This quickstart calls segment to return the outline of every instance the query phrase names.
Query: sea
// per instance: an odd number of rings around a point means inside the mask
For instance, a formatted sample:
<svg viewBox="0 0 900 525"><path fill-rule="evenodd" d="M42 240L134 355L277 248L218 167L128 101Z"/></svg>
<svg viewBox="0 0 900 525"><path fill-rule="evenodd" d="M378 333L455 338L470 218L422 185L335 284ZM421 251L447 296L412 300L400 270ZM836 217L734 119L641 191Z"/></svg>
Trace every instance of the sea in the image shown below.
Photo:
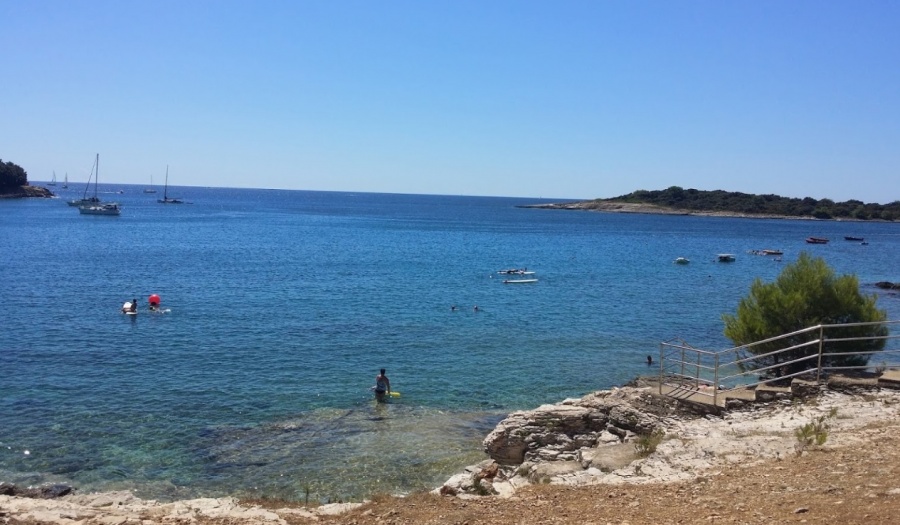
<svg viewBox="0 0 900 525"><path fill-rule="evenodd" d="M555 201L546 199L170 187L167 194L185 200L184 204L161 204L141 186L100 184L100 198L122 204L121 217L81 215L65 201L82 195L84 187L56 188L58 199L0 200L0 480L25 485L68 483L81 492L130 490L140 497L163 500L230 495L320 502L357 501L381 493L401 494L435 488L466 466L486 459L481 440L508 414L627 383L637 376L654 374L645 357L658 355L661 341L681 339L698 348L717 350L733 346L723 335L722 314L733 313L755 280L771 281L803 251L822 258L838 273L857 275L862 292L875 295L892 320L900 319L900 296L875 288L875 281L900 281L900 224L604 213L520 207ZM400 396L375 404L371 388L381 367ZM505 284L501 269L533 270L534 284ZM162 297L162 313L149 312L146 301L152 293ZM140 305L137 316L122 315L121 306L135 297ZM784 250L780 258L749 253L763 248ZM809 235L832 239L822 246L804 243ZM716 263L717 253L735 253L734 263ZM845 236L865 237L868 245L844 240ZM687 257L690 265L673 264L676 257Z"/></svg>

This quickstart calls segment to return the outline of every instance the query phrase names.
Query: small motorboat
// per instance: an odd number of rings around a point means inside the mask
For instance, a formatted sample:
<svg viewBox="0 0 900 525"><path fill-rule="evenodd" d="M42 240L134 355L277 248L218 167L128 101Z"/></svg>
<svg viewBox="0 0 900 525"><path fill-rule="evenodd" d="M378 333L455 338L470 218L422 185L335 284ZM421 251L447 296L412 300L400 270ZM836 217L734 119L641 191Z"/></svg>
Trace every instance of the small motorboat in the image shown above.
<svg viewBox="0 0 900 525"><path fill-rule="evenodd" d="M806 240L807 243L812 244L827 244L830 240L826 238L812 237L808 237Z"/></svg>
<svg viewBox="0 0 900 525"><path fill-rule="evenodd" d="M121 214L121 209L117 203L99 203L99 204L87 206L79 206L79 211L81 214L96 215L106 215L117 216Z"/></svg>
<svg viewBox="0 0 900 525"><path fill-rule="evenodd" d="M497 272L498 274L509 275L532 275L536 272L532 271L529 271L525 268L521 269L517 269L512 269L501 270Z"/></svg>
<svg viewBox="0 0 900 525"><path fill-rule="evenodd" d="M690 260L684 257L679 257L674 260L675 265L676 264L682 264L680 265L689 264Z"/></svg>
<svg viewBox="0 0 900 525"><path fill-rule="evenodd" d="M844 236L844 239L848 241L864 241L864 238L862 237L848 236Z"/></svg>
<svg viewBox="0 0 900 525"><path fill-rule="evenodd" d="M717 257L718 262L733 262L736 260L735 255L731 254L718 254Z"/></svg>
<svg viewBox="0 0 900 525"><path fill-rule="evenodd" d="M505 284L520 284L533 283L538 281L538 279L507 279L503 280L504 285Z"/></svg>
<svg viewBox="0 0 900 525"><path fill-rule="evenodd" d="M762 255L773 255L778 256L783 255L783 251L780 250L764 249L760 251Z"/></svg>

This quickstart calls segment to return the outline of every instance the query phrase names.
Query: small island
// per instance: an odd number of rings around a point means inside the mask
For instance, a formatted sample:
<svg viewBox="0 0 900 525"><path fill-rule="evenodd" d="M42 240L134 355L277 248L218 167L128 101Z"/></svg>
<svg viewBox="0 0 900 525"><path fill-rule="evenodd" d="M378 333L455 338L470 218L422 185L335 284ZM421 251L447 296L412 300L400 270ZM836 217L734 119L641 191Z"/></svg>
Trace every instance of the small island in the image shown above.
<svg viewBox="0 0 900 525"><path fill-rule="evenodd" d="M27 179L27 174L23 168L9 161L4 162L0 158L0 198L52 197L53 193L46 188L33 186L30 186Z"/></svg>
<svg viewBox="0 0 900 525"><path fill-rule="evenodd" d="M561 203L526 205L521 207L555 209L636 213L693 215L756 218L780 218L834 220L888 221L900 220L900 200L885 205L854 200L835 202L829 199L791 198L770 194L758 195L719 190L707 191L672 186L664 190L651 191L641 190L613 198Z"/></svg>

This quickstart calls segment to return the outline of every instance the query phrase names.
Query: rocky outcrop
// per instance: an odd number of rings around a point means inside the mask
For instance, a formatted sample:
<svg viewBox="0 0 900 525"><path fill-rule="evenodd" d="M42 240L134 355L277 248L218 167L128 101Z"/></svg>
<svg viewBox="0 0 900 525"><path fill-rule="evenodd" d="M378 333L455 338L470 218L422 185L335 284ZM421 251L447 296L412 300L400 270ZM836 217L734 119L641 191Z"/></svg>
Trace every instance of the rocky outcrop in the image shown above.
<svg viewBox="0 0 900 525"><path fill-rule="evenodd" d="M896 290L900 290L900 283L896 283L885 281L880 282L875 282L875 286L882 289Z"/></svg>
<svg viewBox="0 0 900 525"><path fill-rule="evenodd" d="M522 485L547 483L574 485L637 483L687 480L714 466L750 463L794 453L797 441L794 432L799 426L818 417L833 418L839 409L842 418L831 420L832 429L857 425L900 412L900 393L877 387L874 381L865 384L866 396L820 384L795 380L781 395L769 398L729 399L735 402L725 411L704 411L693 404L658 395L654 387L630 386L597 392L533 410L513 413L499 423L482 444L491 459L469 468L447 481L436 493L466 497L485 495L512 496ZM878 398L870 407L865 399ZM806 405L802 399L815 399Z"/></svg>
<svg viewBox="0 0 900 525"><path fill-rule="evenodd" d="M606 391L599 391L579 399L570 399L554 405L544 405L534 410L515 412L499 423L483 442L484 450L493 460L502 465L517 465L527 461L577 461L579 451L612 443L621 443L632 440L635 436L649 434L661 425L661 417L682 410L671 399L653 394L650 389L624 387Z"/></svg>
<svg viewBox="0 0 900 525"><path fill-rule="evenodd" d="M13 496L28 498L47 499L62 497L72 493L74 489L70 486L65 484L49 484L36 487L31 487L23 488L11 483L4 482L0 482L0 495Z"/></svg>
<svg viewBox="0 0 900 525"><path fill-rule="evenodd" d="M491 459L469 468L449 480L437 492L443 494L484 495L489 494L510 495L521 485L577 478L587 473L594 475L624 469L638 457L634 442L641 437L671 426L670 418L679 413L692 420L701 416L670 398L656 395L651 387L627 386L605 391L598 391L578 399L567 399L558 404L545 405L533 410L515 412L499 423L483 442L483 447Z"/></svg>
<svg viewBox="0 0 900 525"><path fill-rule="evenodd" d="M18 198L37 197L48 198L53 197L53 193L46 188L27 185L14 188L6 188L0 189L0 198Z"/></svg>

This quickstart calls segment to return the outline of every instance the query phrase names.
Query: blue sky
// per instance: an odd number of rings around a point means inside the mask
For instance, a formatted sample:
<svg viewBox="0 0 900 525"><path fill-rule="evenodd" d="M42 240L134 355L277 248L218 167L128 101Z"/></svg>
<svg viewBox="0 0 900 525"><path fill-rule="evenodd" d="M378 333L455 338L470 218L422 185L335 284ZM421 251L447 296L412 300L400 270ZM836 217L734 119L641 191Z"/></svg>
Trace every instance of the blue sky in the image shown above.
<svg viewBox="0 0 900 525"><path fill-rule="evenodd" d="M673 186L885 203L900 199L900 1L617 2L609 1L176 1L0 0L3 125L0 129L0 158L24 166L32 182L68 172L70 181L86 181L96 152L101 154L100 182L161 183L168 164L173 185L594 199Z"/></svg>

